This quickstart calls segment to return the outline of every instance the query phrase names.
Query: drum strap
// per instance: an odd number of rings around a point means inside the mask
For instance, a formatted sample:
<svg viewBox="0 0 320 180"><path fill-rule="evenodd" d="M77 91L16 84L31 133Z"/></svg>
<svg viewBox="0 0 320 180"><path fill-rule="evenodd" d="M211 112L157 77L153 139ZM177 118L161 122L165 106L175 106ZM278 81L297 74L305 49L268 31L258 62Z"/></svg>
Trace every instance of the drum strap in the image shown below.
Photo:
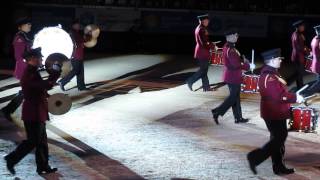
<svg viewBox="0 0 320 180"><path fill-rule="evenodd" d="M269 75L268 73L265 79L264 86L266 89L267 87L267 82Z"/></svg>
<svg viewBox="0 0 320 180"><path fill-rule="evenodd" d="M241 55L239 51L238 50L234 48L232 49L229 47L227 50L227 58L229 58L229 54L230 50L234 50L239 56Z"/></svg>
<svg viewBox="0 0 320 180"><path fill-rule="evenodd" d="M229 58L229 54L230 48L228 48L227 51L227 58Z"/></svg>
<svg viewBox="0 0 320 180"><path fill-rule="evenodd" d="M275 75L280 82L285 85L287 85L287 82L282 78L276 75Z"/></svg>
<svg viewBox="0 0 320 180"><path fill-rule="evenodd" d="M302 34L300 34L301 39L304 41L305 41L305 36Z"/></svg>
<svg viewBox="0 0 320 180"><path fill-rule="evenodd" d="M278 80L280 82L284 85L287 85L287 82L282 78L276 75L275 76ZM265 76L264 87L267 88L267 82L270 75L271 74L267 74L266 78Z"/></svg>

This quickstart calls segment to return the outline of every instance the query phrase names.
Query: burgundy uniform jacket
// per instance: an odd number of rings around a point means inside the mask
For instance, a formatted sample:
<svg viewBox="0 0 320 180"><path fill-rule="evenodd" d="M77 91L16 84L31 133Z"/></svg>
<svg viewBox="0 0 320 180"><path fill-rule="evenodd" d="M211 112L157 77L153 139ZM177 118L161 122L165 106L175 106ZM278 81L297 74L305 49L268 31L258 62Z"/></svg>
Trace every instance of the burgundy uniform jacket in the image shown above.
<svg viewBox="0 0 320 180"><path fill-rule="evenodd" d="M315 36L312 41L311 44L313 60L312 59L312 64L311 68L312 72L319 74L320 74L320 38L319 36Z"/></svg>
<svg viewBox="0 0 320 180"><path fill-rule="evenodd" d="M214 48L214 44L210 42L209 41L208 32L206 28L203 25L199 24L195 30L195 37L196 45L194 53L194 58L200 60L209 60L210 56L210 49L212 49Z"/></svg>
<svg viewBox="0 0 320 180"><path fill-rule="evenodd" d="M259 90L261 97L261 102L260 106L261 110L261 117L266 120L281 120L290 118L290 107L291 103L296 103L296 94L288 92L287 87L284 80L280 76L277 70L271 66L265 65L262 70L259 81Z"/></svg>
<svg viewBox="0 0 320 180"><path fill-rule="evenodd" d="M25 32L21 31L18 31L15 36L12 45L13 43L15 62L16 60L14 75L16 78L20 80L27 65L25 61L24 60L23 55L25 50L30 50L32 42L27 36Z"/></svg>
<svg viewBox="0 0 320 180"><path fill-rule="evenodd" d="M73 59L79 60L83 60L84 54L84 39L82 35L79 31L71 30L70 33L70 35L72 39L74 44L74 48L72 56Z"/></svg>
<svg viewBox="0 0 320 180"><path fill-rule="evenodd" d="M47 90L51 89L56 81L59 77L59 73L54 73L50 74L48 80L43 80L38 71L37 72L37 67L32 66L28 64L20 81L24 98L22 108L22 120L28 122L44 122L49 119L48 112L48 104L47 99L48 97Z"/></svg>
<svg viewBox="0 0 320 180"><path fill-rule="evenodd" d="M223 80L225 83L234 84L241 84L242 82L242 70L248 70L249 68L249 64L247 63L243 63L239 53L237 49L235 48L233 44L227 42L224 46L223 49L223 57L224 63L223 76Z"/></svg>
<svg viewBox="0 0 320 180"><path fill-rule="evenodd" d="M303 34L296 31L292 34L291 38L292 46L292 51L291 58L292 62L299 61L300 61L301 64L304 64L305 60L305 56L309 54L307 54L307 49L305 45L305 38Z"/></svg>

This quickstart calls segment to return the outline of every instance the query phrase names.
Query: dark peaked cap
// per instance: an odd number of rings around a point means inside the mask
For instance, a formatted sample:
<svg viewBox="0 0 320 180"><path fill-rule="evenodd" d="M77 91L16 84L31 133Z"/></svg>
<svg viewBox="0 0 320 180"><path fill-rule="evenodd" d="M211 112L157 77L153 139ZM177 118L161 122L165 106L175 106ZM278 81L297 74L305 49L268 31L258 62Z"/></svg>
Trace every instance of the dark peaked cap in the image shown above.
<svg viewBox="0 0 320 180"><path fill-rule="evenodd" d="M261 54L262 58L263 56L264 61L267 61L274 58L281 57L281 49L279 48L275 48L277 49L273 49L266 51L262 53Z"/></svg>

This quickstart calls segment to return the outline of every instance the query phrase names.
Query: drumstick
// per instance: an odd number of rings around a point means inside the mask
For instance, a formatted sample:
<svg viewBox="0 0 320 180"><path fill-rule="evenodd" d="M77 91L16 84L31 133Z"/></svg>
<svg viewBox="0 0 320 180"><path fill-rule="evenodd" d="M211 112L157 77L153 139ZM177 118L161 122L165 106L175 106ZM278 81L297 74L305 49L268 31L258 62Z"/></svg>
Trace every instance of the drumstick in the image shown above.
<svg viewBox="0 0 320 180"><path fill-rule="evenodd" d="M296 92L296 94L301 94L299 93L306 89L309 85L308 84L306 85Z"/></svg>
<svg viewBox="0 0 320 180"><path fill-rule="evenodd" d="M314 97L314 96L318 96L316 95L310 95L312 96L305 97L305 101L303 103L307 108L309 106L308 99L310 99Z"/></svg>
<svg viewBox="0 0 320 180"><path fill-rule="evenodd" d="M314 95L311 95L307 97L303 98L306 100L310 99L319 95L315 94L312 94Z"/></svg>
<svg viewBox="0 0 320 180"><path fill-rule="evenodd" d="M254 64L254 49L252 49L252 64Z"/></svg>
<svg viewBox="0 0 320 180"><path fill-rule="evenodd" d="M254 49L252 49L252 57L251 61L253 61L250 63L254 64ZM251 69L252 75L253 73L253 69Z"/></svg>
<svg viewBox="0 0 320 180"><path fill-rule="evenodd" d="M314 94L304 98L305 99L305 103L304 101L305 106L309 106L308 100L310 100L311 98L311 101L314 97L318 97L320 95L317 93L315 94Z"/></svg>

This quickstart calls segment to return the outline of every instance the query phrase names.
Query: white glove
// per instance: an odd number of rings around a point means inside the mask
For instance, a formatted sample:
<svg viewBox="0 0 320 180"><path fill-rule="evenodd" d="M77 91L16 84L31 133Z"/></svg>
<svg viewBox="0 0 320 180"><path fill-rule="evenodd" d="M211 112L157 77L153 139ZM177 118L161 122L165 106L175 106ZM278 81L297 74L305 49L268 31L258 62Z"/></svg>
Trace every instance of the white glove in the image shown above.
<svg viewBox="0 0 320 180"><path fill-rule="evenodd" d="M58 64L53 64L52 67L52 69L58 72L62 71L61 70L61 66Z"/></svg>
<svg viewBox="0 0 320 180"><path fill-rule="evenodd" d="M309 57L312 57L313 55L312 51L310 52L309 53Z"/></svg>
<svg viewBox="0 0 320 180"><path fill-rule="evenodd" d="M218 51L218 47L215 43L214 46L215 51Z"/></svg>
<svg viewBox="0 0 320 180"><path fill-rule="evenodd" d="M305 101L304 97L298 94L296 96L296 101L297 103L301 103L305 102Z"/></svg>
<svg viewBox="0 0 320 180"><path fill-rule="evenodd" d="M253 71L256 67L256 65L251 63L250 64L250 70Z"/></svg>

